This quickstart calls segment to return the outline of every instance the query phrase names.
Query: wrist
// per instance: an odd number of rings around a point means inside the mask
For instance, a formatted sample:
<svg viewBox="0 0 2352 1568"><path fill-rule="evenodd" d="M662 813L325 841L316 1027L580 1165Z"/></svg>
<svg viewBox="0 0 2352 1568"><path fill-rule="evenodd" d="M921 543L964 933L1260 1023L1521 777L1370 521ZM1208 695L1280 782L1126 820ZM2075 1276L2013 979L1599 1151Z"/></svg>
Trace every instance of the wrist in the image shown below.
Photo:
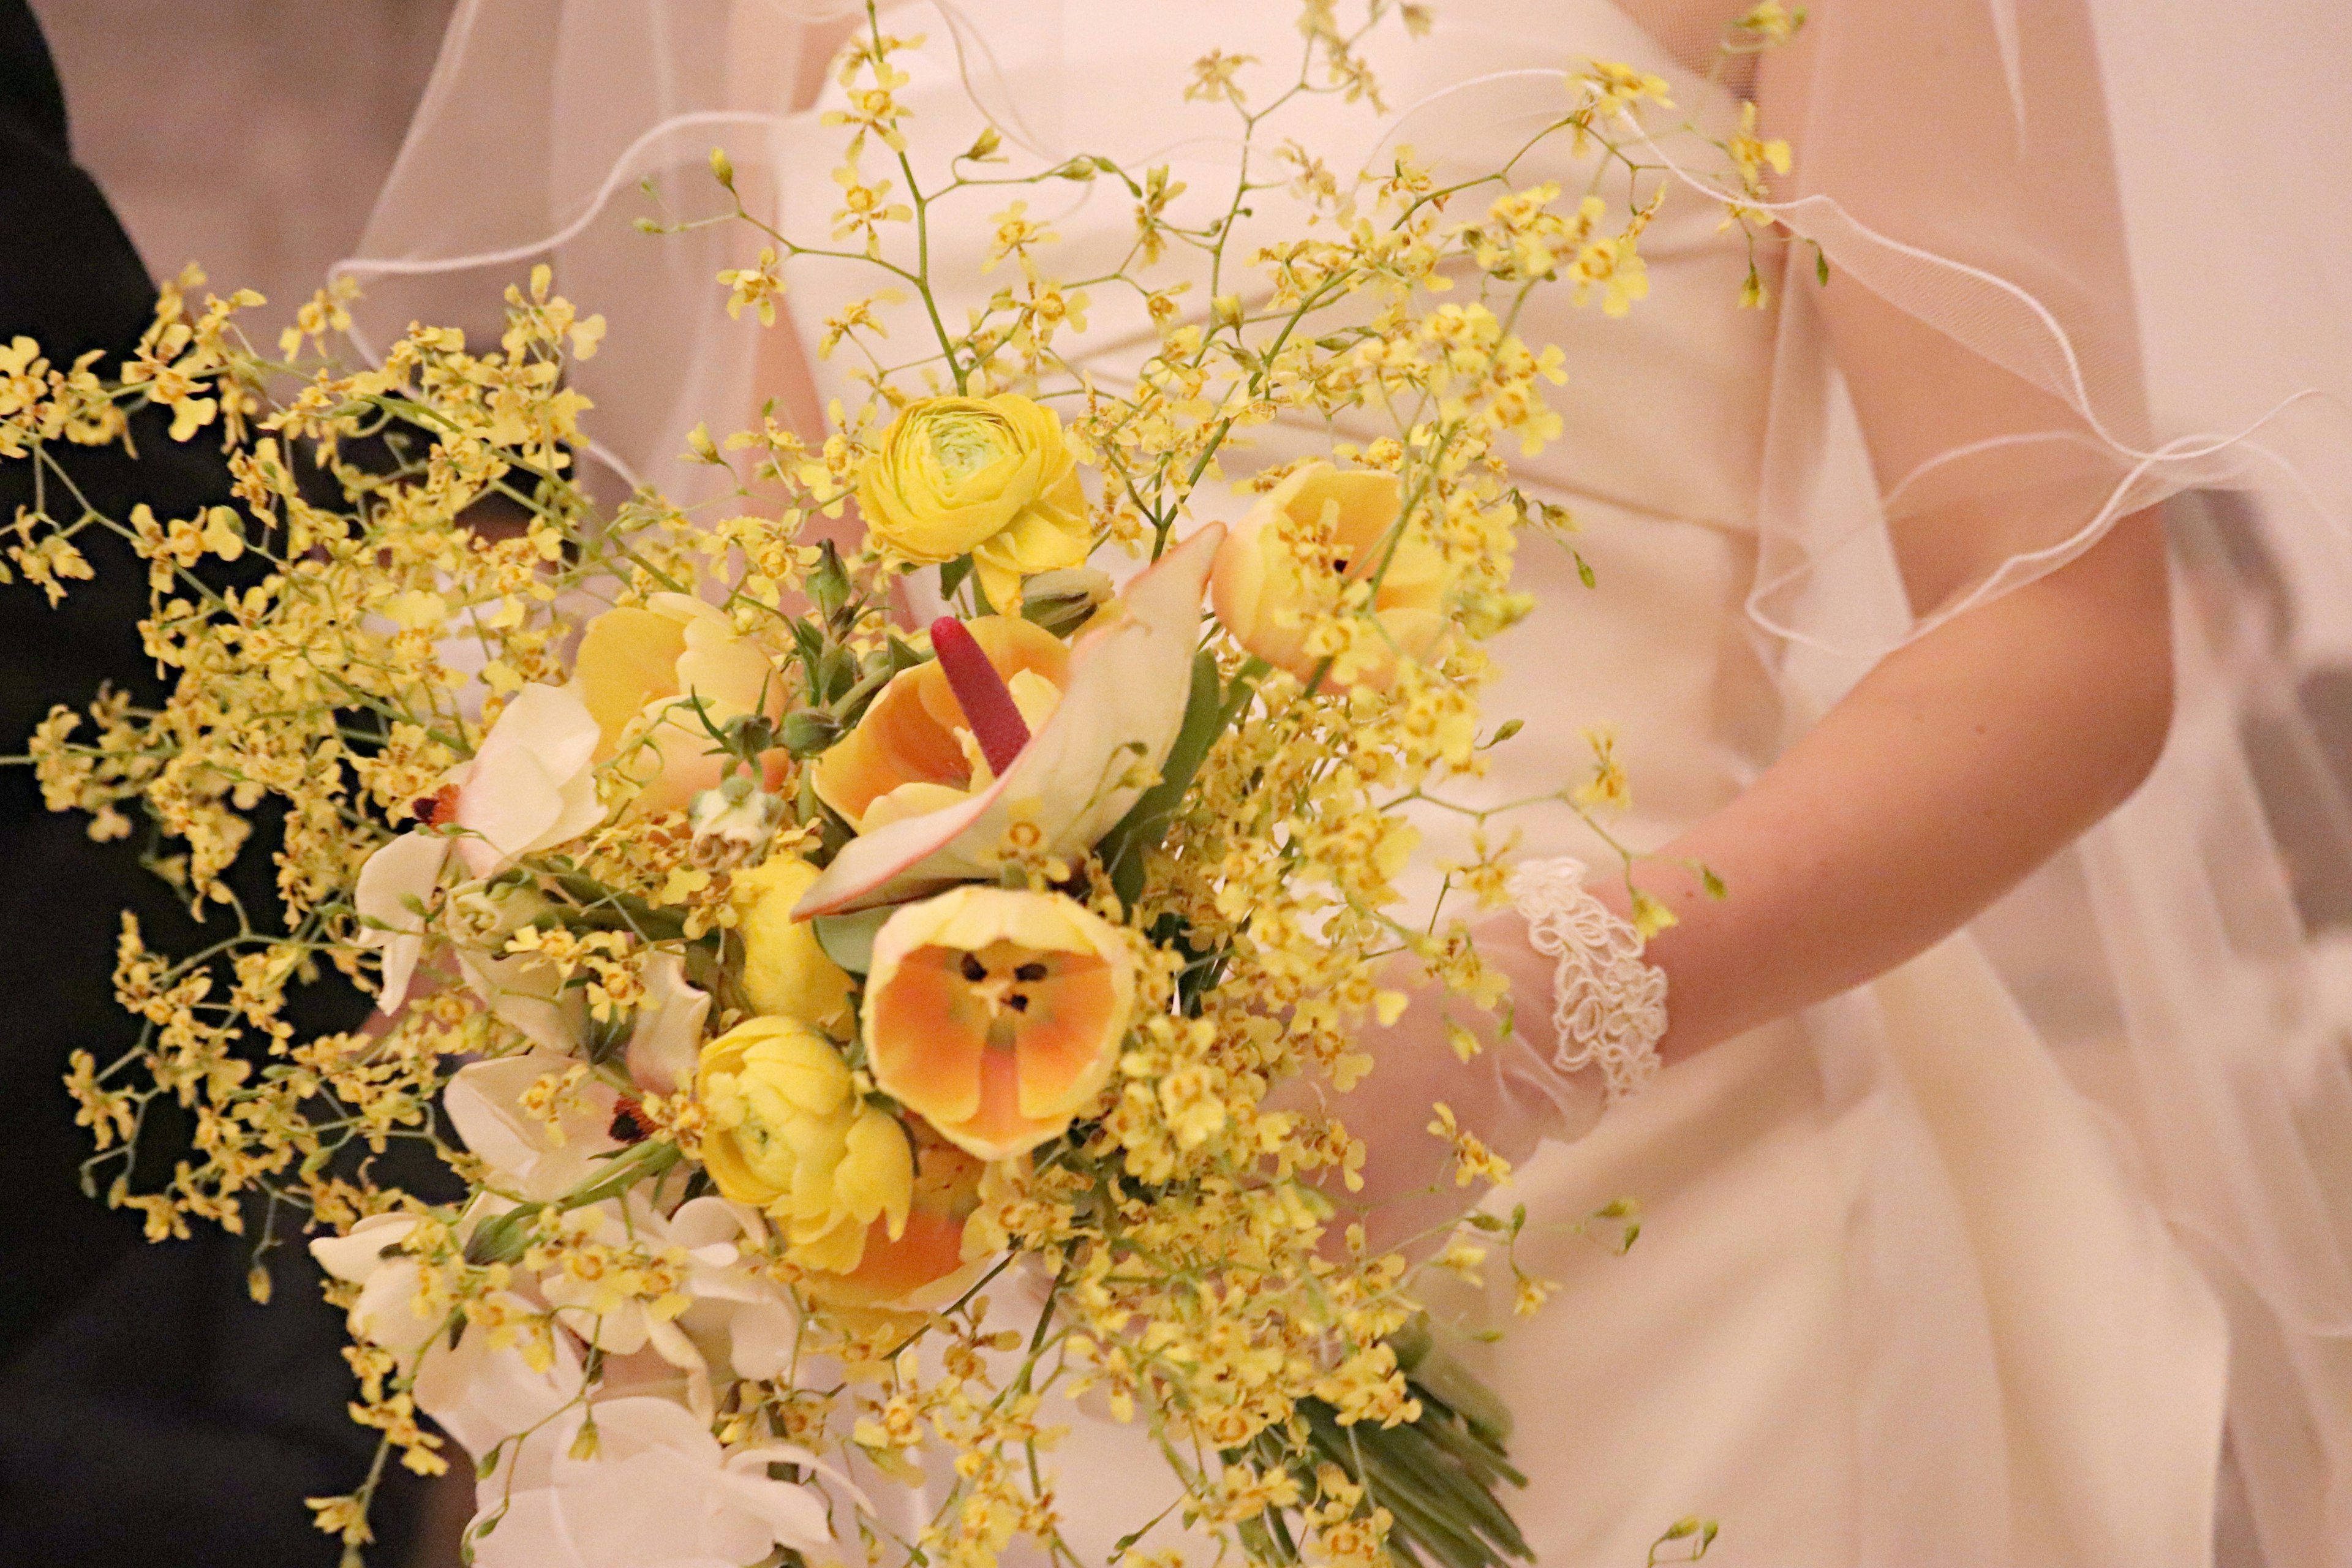
<svg viewBox="0 0 2352 1568"><path fill-rule="evenodd" d="M1597 1068L1612 1102L1634 1093L1660 1066L1658 1046L1667 1028L1667 975L1646 957L1644 942L1629 919L1587 882L1588 868L1571 858L1523 862L1510 878L1509 897L1520 926L1515 952L1551 965L1547 985L1520 964L1513 978L1515 1003L1525 1004L1531 994L1547 998L1549 1020L1551 1066L1570 1075ZM1533 1021L1515 1014L1523 1033Z"/></svg>

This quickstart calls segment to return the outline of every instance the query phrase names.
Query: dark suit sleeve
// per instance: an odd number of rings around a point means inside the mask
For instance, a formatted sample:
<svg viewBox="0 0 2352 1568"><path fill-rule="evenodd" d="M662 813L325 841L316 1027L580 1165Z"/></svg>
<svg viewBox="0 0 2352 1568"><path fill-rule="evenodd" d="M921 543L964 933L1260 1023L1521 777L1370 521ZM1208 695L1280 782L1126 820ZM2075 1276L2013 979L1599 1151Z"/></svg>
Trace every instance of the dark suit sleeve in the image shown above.
<svg viewBox="0 0 2352 1568"><path fill-rule="evenodd" d="M303 1497L347 1491L364 1477L375 1437L348 1422L340 1316L325 1305L299 1237L273 1261L276 1303L258 1309L246 1298L250 1244L203 1225L191 1241L145 1247L136 1219L82 1196L76 1167L91 1151L59 1079L77 1047L107 1060L132 1043L135 1026L111 1000L111 954L120 910L134 909L158 948L188 950L196 931L160 881L138 867L136 842L91 844L80 818L47 815L27 768L0 772L0 1567L331 1565L340 1549L310 1528ZM111 363L132 346L150 317L155 290L100 189L70 158L64 101L42 37L24 0L0 0L0 342L29 334L57 363L99 348ZM147 610L145 567L94 529L79 540L98 572L56 608L24 583L0 588L0 752L22 752L26 733L56 702L79 708L106 682L153 700L163 689L141 651L135 623ZM138 428L138 462L115 450L65 453L77 484L114 517L142 499L168 517L228 500L226 468L211 443L173 444L155 420ZM379 1509L375 1564L398 1565L413 1531L414 1479L394 1468ZM257 907L271 907L267 826L240 859ZM0 525L32 494L26 464L0 463ZM364 1005L350 992L324 998L323 1027L354 1022ZM158 1162L164 1175L180 1130L165 1125Z"/></svg>

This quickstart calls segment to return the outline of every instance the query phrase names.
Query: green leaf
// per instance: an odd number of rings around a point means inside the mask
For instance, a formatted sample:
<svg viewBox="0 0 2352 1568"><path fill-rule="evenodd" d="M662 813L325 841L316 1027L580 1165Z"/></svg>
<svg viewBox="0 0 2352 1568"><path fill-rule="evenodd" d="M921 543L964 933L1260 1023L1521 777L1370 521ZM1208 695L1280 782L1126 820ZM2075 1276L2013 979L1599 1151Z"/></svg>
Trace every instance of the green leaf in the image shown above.
<svg viewBox="0 0 2352 1568"><path fill-rule="evenodd" d="M845 971L863 976L871 967L874 941L882 925L898 910L898 906L885 906L876 909L816 918L810 922L819 945L835 963Z"/></svg>
<svg viewBox="0 0 2352 1568"><path fill-rule="evenodd" d="M1195 656L1184 714L1175 743L1161 766L1160 782L1143 794L1127 814L1101 840L1097 847L1122 904L1131 906L1142 891L1145 856L1160 842L1167 823L1212 746L1230 721L1229 713L1237 710L1225 695L1215 658L1204 651Z"/></svg>
<svg viewBox="0 0 2352 1568"><path fill-rule="evenodd" d="M943 563L939 567L940 591L942 600L952 600L958 590L973 571L975 563L969 554Z"/></svg>

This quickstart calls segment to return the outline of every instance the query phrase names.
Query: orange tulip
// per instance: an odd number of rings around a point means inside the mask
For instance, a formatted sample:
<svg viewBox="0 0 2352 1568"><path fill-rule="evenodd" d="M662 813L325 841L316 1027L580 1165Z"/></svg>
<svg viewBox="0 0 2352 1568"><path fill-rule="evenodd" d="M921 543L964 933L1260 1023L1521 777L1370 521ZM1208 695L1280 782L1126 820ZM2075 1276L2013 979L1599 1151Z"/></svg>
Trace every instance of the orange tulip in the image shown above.
<svg viewBox="0 0 2352 1568"><path fill-rule="evenodd" d="M863 832L963 800L993 779L942 666L935 660L900 672L885 688L855 728L822 755L814 773L814 786L821 799ZM1009 616L971 619L964 626L1004 682L1032 731L1051 714L1069 677L1069 649L1060 639L1028 621Z"/></svg>
<svg viewBox="0 0 2352 1568"><path fill-rule="evenodd" d="M1443 644L1449 572L1436 547L1413 532L1394 536L1400 511L1399 479L1384 471L1342 471L1318 461L1297 469L1260 498L1219 548L1212 577L1212 602L1218 618L1250 653L1306 679L1329 657L1332 680L1340 686L1360 682L1384 689L1393 678L1396 658L1428 659ZM1353 584L1367 581L1377 571L1381 579L1363 606L1377 625L1351 643L1316 624L1339 608Z"/></svg>
<svg viewBox="0 0 2352 1568"><path fill-rule="evenodd" d="M836 1307L924 1307L941 1281L950 1281L976 1258L967 1256L967 1223L979 1207L984 1164L959 1149L927 1140L918 1151L912 1199L902 1230L893 1237L885 1220L876 1220L868 1232L861 1263L846 1274L811 1274L803 1287L817 1302Z"/></svg>
<svg viewBox="0 0 2352 1568"><path fill-rule="evenodd" d="M1128 1026L1134 993L1133 960L1118 931L1071 898L969 884L898 910L877 933L864 1005L864 1033L874 1081L953 1144L985 1161L1023 1153L1062 1131L1103 1088Z"/></svg>

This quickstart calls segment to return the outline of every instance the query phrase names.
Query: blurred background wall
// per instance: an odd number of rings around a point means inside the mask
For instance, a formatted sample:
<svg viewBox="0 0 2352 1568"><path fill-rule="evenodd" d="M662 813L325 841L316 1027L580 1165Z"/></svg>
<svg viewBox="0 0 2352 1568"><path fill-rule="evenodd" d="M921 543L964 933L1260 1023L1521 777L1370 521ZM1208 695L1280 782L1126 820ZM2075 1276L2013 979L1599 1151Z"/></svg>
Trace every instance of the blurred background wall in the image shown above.
<svg viewBox="0 0 2352 1568"><path fill-rule="evenodd" d="M200 260L216 289L252 286L271 301L259 316L274 335L335 260L351 254L426 80L455 0L31 0L63 80L76 158L101 185L151 270L160 279Z"/></svg>

